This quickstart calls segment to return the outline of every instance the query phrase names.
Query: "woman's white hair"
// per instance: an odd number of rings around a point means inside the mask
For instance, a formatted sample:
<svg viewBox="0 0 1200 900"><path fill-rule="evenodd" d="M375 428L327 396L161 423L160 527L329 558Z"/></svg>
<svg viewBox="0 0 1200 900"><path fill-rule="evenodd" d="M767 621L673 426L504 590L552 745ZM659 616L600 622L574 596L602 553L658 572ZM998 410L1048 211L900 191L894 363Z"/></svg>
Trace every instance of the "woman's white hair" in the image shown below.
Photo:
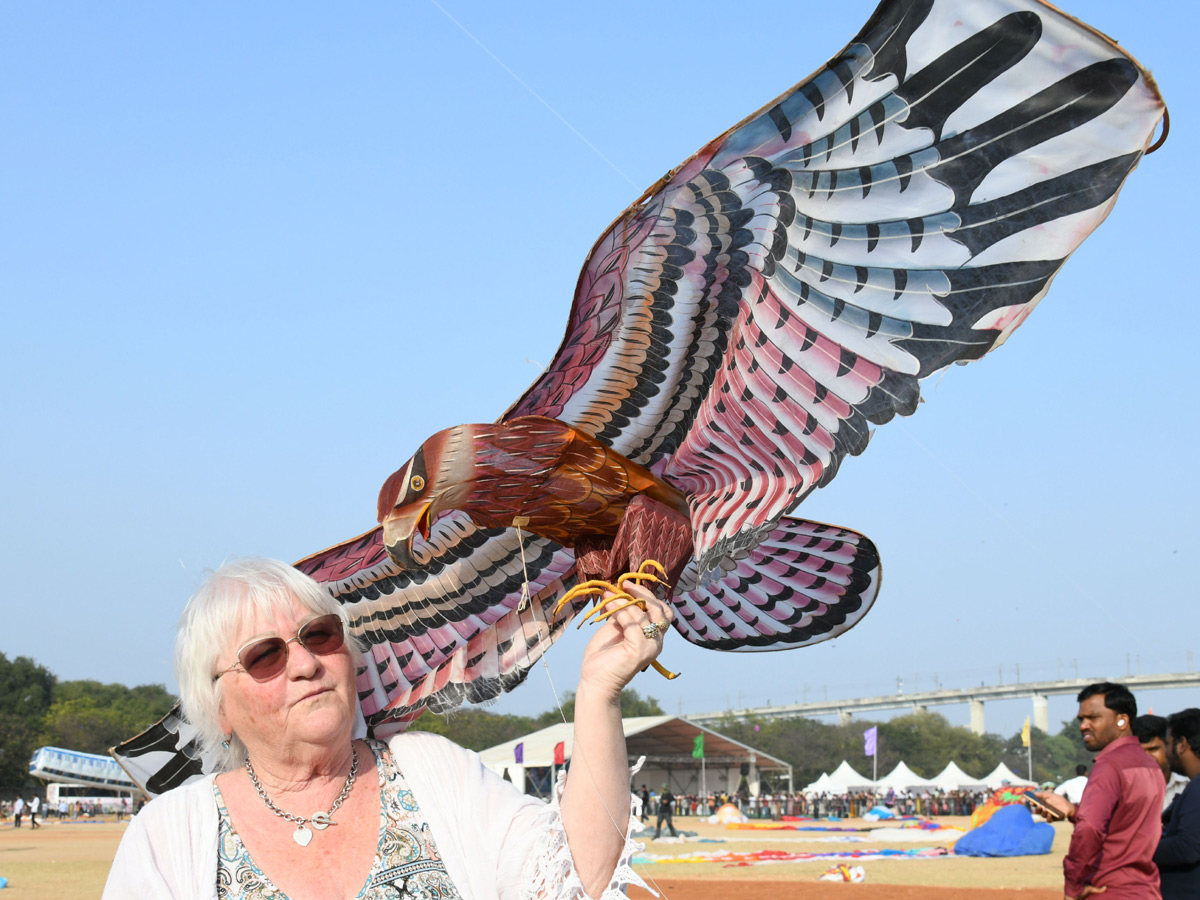
<svg viewBox="0 0 1200 900"><path fill-rule="evenodd" d="M205 771L228 771L241 765L246 750L237 735L223 735L218 719L223 679L214 680L219 658L227 656L240 624L257 612L268 618L277 610L290 607L293 597L316 615L336 614L343 620L349 650L356 670L365 663L365 646L351 635L347 612L323 586L291 565L271 559L249 558L229 562L217 569L189 600L180 619L175 648L175 672L180 689L182 712L197 730ZM356 708L354 737L365 735L365 723L360 710Z"/></svg>

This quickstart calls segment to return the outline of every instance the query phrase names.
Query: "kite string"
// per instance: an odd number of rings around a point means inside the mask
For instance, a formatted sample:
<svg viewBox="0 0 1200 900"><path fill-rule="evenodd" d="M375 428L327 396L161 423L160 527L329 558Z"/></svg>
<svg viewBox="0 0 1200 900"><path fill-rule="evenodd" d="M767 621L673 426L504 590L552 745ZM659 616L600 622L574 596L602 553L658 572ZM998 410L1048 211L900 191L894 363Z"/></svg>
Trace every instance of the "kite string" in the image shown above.
<svg viewBox="0 0 1200 900"><path fill-rule="evenodd" d="M494 61L498 65L609 166L615 172L636 189L641 189L637 183L620 169L594 144L589 140L514 71L490 50L487 46L452 15L436 0L429 0L435 7Z"/></svg>
<svg viewBox="0 0 1200 900"><path fill-rule="evenodd" d="M530 591L528 574L525 562L525 537L521 527L529 524L529 516L519 516L513 518L513 524L517 532L518 542L523 568L523 581L518 612L528 606L535 623L538 623L537 611L539 602L530 603ZM606 803L595 780L595 776L583 753L575 745L572 737L572 757L580 759L591 783L593 791L597 796L606 815L624 846L627 829L620 825ZM548 662L549 645L541 653L541 662L558 711L563 724L572 725L566 718L562 702L553 679ZM669 900L668 896L650 872L644 866L641 873L648 884L647 889L656 896ZM552 625L548 617L542 620L547 640L552 634ZM557 785L552 785L551 790L557 790Z"/></svg>

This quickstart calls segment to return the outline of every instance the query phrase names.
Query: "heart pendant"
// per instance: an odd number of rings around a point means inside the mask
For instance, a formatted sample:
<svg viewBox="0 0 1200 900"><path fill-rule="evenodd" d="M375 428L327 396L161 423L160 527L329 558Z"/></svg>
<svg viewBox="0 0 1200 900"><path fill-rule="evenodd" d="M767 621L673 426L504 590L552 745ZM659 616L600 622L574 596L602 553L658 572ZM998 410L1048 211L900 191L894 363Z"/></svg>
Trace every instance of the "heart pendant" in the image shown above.
<svg viewBox="0 0 1200 900"><path fill-rule="evenodd" d="M302 847L306 847L310 842L313 836L311 831L302 824L296 828L293 834L293 840Z"/></svg>
<svg viewBox="0 0 1200 900"><path fill-rule="evenodd" d="M322 812L316 812L311 818L312 827L318 830L323 830L333 823L328 813Z"/></svg>

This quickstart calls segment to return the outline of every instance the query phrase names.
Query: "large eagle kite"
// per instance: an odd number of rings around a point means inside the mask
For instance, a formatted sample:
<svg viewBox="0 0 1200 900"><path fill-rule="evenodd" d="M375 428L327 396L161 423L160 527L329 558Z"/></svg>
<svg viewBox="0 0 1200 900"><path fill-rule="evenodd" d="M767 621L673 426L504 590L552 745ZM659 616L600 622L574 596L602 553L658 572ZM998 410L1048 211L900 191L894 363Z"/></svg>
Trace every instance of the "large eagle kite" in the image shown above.
<svg viewBox="0 0 1200 900"><path fill-rule="evenodd" d="M563 343L549 368L496 423L456 427L434 436L386 483L379 499L380 527L297 562L348 606L354 630L371 644L370 663L358 677L367 722L396 729L422 713L490 699L516 686L587 599L575 596L557 619L553 610L577 579L577 563L648 507L672 523L682 547L671 571L677 630L692 643L724 650L782 649L823 641L852 627L869 610L880 585L879 555L863 534L790 516L808 493L833 479L844 457L865 450L873 427L917 409L921 379L950 365L979 358L1008 338L1041 299L1066 258L1110 212L1122 183L1149 147L1166 109L1150 76L1112 40L1039 0L884 0L862 31L829 64L716 139L645 192L599 237L580 274ZM175 714L116 751L139 783L155 793L199 773L185 723ZM661 534L617 565L636 566Z"/></svg>

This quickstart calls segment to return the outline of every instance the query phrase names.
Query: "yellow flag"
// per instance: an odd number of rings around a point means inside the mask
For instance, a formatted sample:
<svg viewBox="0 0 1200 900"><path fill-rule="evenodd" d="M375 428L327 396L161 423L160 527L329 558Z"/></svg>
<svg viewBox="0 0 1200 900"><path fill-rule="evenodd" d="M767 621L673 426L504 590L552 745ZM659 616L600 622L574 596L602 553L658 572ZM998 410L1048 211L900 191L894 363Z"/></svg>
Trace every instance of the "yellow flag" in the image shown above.
<svg viewBox="0 0 1200 900"><path fill-rule="evenodd" d="M1031 738L1030 725L1030 718L1027 716L1021 732L1022 747L1030 747Z"/></svg>

